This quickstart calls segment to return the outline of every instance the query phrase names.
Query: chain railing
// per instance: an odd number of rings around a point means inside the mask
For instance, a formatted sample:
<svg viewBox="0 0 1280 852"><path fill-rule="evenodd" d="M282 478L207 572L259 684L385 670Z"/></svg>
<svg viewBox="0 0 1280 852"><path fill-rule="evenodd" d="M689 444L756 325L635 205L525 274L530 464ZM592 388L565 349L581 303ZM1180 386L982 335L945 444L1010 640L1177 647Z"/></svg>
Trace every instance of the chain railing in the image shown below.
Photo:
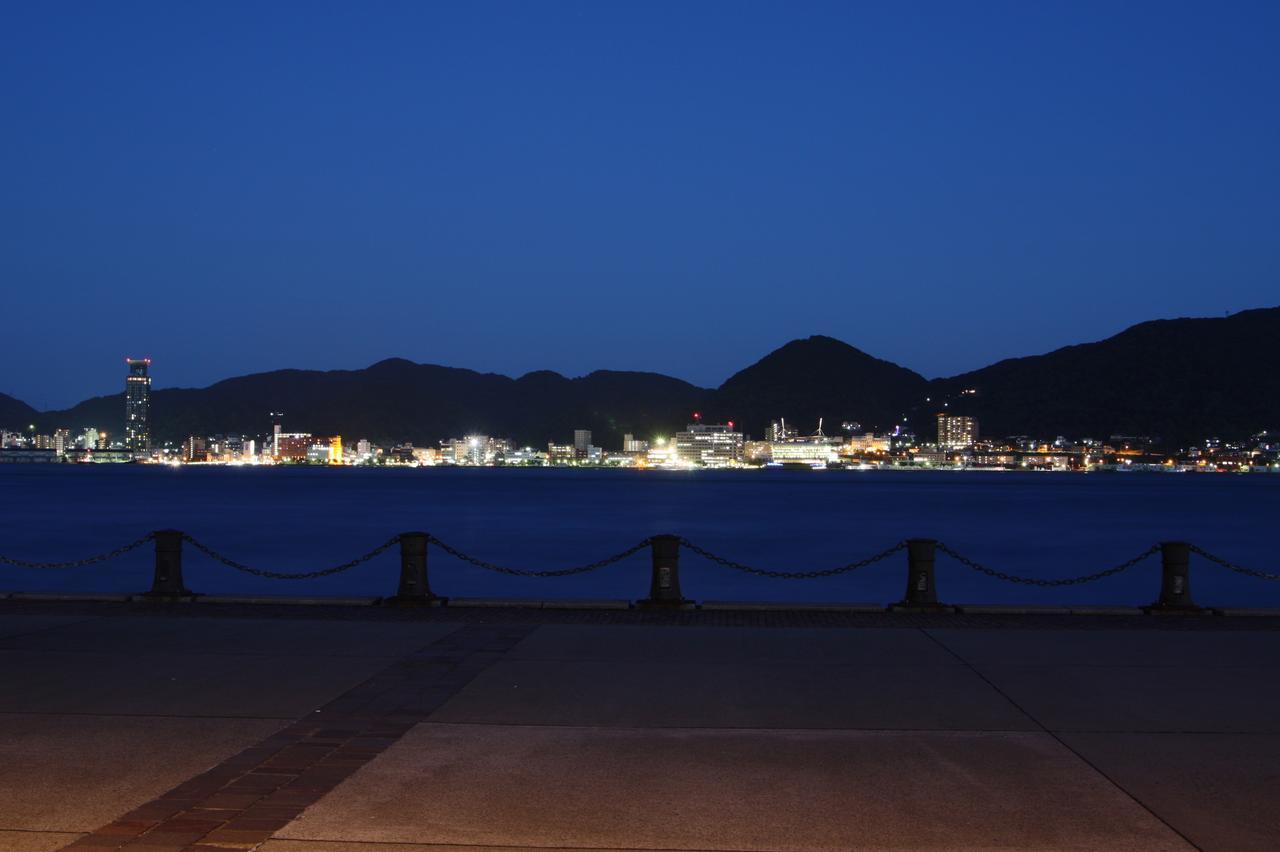
<svg viewBox="0 0 1280 852"><path fill-rule="evenodd" d="M936 542L936 549L967 567L988 576L1007 582L1042 587L1059 587L1079 585L1099 580L1122 573L1159 552L1162 547L1158 544L1154 545L1136 556L1115 566L1096 572L1069 578L1038 578L1008 573L991 568L966 557L941 542Z"/></svg>
<svg viewBox="0 0 1280 852"><path fill-rule="evenodd" d="M682 537L678 540L682 546L707 560L725 567L748 574L776 579L814 579L838 575L854 571L874 564L906 548L906 541L901 541L882 551L866 558L829 569L802 571L783 571L763 569L746 565L713 553Z"/></svg>
<svg viewBox="0 0 1280 852"><path fill-rule="evenodd" d="M431 545L466 564L487 571L523 578L557 578L585 574L611 566L648 548L652 549L650 597L638 602L644 605L693 605L681 595L678 569L681 548L718 565L753 576L785 580L811 580L838 576L874 565L901 551L907 550L906 596L897 606L919 611L955 609L939 603L935 583L935 552L939 552L973 571L1003 582L1041 588L1060 588L1090 583L1121 574L1160 553L1162 570L1159 598L1146 610L1164 612L1203 612L1190 597L1190 562L1193 554L1243 576L1280 582L1280 575L1242 566L1185 542L1161 542L1120 563L1097 572L1062 578L1044 578L1000 571L967 557L946 544L929 539L907 539L861 559L826 569L787 571L758 568L714 553L683 537L672 535L652 535L611 556L586 564L560 569L525 569L496 564L476 557L426 532L401 533L353 559L334 566L309 571L287 572L254 567L230 558L187 533L177 530L157 530L118 548L81 559L57 562L41 562L0 555L0 564L27 569L74 569L114 559L155 542L155 578L147 598L170 600L196 597L182 582L182 543L238 572L273 580L302 580L322 578L351 570L400 545L400 583L397 595L388 601L415 603L440 603L445 600L431 593L427 575L427 551Z"/></svg>
<svg viewBox="0 0 1280 852"><path fill-rule="evenodd" d="M28 569L57 570L78 568L114 559L143 546L154 538L154 533L149 533L141 538L108 552L101 553L82 559L60 562L41 562L24 560L0 555L0 563L16 567Z"/></svg>
<svg viewBox="0 0 1280 852"><path fill-rule="evenodd" d="M184 533L182 539L204 554L226 566L244 573L265 578L281 580L298 580L311 579L328 576L349 570L369 561L399 543L402 536L397 535L371 550L349 561L327 568L302 572L280 572L252 567L231 559L207 546L192 536Z"/></svg>
<svg viewBox="0 0 1280 852"><path fill-rule="evenodd" d="M1280 574L1270 573L1242 566L1210 553L1195 545L1190 545L1190 551L1204 558L1209 561L1234 572L1255 578L1271 581L1280 581Z"/></svg>
<svg viewBox="0 0 1280 852"><path fill-rule="evenodd" d="M650 546L652 539L646 538L629 548L616 554L588 564L564 569L550 570L528 570L506 567L482 560L453 547L434 536L429 536L428 541L446 553L468 564L484 570L513 576L543 578L565 577L592 572L616 563Z"/></svg>

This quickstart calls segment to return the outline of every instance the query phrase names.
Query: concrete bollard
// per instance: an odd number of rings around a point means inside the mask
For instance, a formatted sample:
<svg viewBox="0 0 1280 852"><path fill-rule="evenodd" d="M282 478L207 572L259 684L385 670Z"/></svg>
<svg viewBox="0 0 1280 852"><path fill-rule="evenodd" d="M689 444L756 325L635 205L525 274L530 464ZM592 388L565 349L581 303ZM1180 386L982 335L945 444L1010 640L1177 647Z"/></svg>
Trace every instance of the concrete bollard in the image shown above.
<svg viewBox="0 0 1280 852"><path fill-rule="evenodd" d="M433 594L429 585L427 569L427 556L429 537L426 532L407 532L401 534L399 538L401 557L401 567L397 594L389 601L396 604L430 604L441 603L445 600Z"/></svg>
<svg viewBox="0 0 1280 852"><path fill-rule="evenodd" d="M183 532L176 530L160 530L153 533L155 548L155 561L153 587L144 597L157 598L173 598L188 597L194 594L185 587L182 572L182 554Z"/></svg>
<svg viewBox="0 0 1280 852"><path fill-rule="evenodd" d="M1202 612L1202 608L1195 604L1191 595L1189 574L1190 564L1190 545L1185 542L1161 542L1162 579L1159 599L1146 610L1150 611L1195 613Z"/></svg>
<svg viewBox="0 0 1280 852"><path fill-rule="evenodd" d="M640 606L657 607L677 607L690 605L682 596L679 578L679 560L680 538L672 535L658 535L651 538L652 568L650 593L648 598L639 602Z"/></svg>
<svg viewBox="0 0 1280 852"><path fill-rule="evenodd" d="M935 555L936 541L931 539L910 539L907 543L908 566L906 592L903 601L897 606L908 608L939 608L936 591L935 578Z"/></svg>

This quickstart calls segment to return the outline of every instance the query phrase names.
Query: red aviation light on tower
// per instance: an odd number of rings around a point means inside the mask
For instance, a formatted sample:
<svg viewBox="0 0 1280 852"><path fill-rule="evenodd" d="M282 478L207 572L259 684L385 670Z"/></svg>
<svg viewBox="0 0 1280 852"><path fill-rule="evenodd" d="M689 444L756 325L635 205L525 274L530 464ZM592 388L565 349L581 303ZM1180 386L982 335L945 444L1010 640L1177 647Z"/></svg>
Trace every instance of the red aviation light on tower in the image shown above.
<svg viewBox="0 0 1280 852"><path fill-rule="evenodd" d="M700 412L693 412L692 416L695 421L699 421L701 420L701 416Z"/></svg>
<svg viewBox="0 0 1280 852"><path fill-rule="evenodd" d="M734 427L734 421L730 420L727 423L728 428L731 429Z"/></svg>

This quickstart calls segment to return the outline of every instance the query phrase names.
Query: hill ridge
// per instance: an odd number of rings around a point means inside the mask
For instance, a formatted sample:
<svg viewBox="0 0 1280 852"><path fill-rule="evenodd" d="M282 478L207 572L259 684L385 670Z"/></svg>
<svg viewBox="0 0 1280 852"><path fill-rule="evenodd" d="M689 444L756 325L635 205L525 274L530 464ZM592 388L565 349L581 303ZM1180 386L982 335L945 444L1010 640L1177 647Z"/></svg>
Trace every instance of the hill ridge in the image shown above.
<svg viewBox="0 0 1280 852"><path fill-rule="evenodd" d="M441 438L481 431L533 444L566 439L576 427L592 429L599 444L618 445L623 434L667 434L683 425L695 409L709 420L733 420L758 438L771 420L784 416L793 423L855 421L862 427L886 430L903 423L927 436L940 399L949 401L949 410L978 416L983 434L1106 437L1113 433L1144 434L1175 440L1247 434L1280 424L1280 306L1245 310L1224 317L1159 319L1140 322L1102 340L1069 345L1044 353L1005 359L977 370L933 380L825 334L790 340L710 389L655 372L599 370L571 378L550 370L534 370L517 377L390 357L356 370L284 369L226 378L203 388L160 389L153 392L153 433L158 440L179 440L189 434L266 432L268 411L284 410L288 428L382 440L433 443ZM123 393L90 398L66 410L39 412L20 400L0 393L0 425L21 429L33 421L41 431L92 426L118 431L123 412Z"/></svg>

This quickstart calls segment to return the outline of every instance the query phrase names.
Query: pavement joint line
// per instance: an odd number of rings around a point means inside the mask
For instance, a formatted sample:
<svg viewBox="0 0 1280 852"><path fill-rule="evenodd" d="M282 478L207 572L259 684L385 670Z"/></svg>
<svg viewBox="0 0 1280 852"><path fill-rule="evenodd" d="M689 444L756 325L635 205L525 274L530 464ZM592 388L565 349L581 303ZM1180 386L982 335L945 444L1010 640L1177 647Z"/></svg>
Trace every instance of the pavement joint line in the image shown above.
<svg viewBox="0 0 1280 852"><path fill-rule="evenodd" d="M901 734L914 733L961 734L1001 734L1022 735L1048 733L1023 729L997 728L924 728L920 727L902 728L861 728L844 725L840 727L771 727L720 725L708 726L684 725L605 725L549 722L545 723L436 720L428 717L422 724L457 727L540 728L559 729L563 728L589 731L612 732L633 732L656 731L709 733L720 731L735 733L788 734L800 733L825 734L848 732L853 733ZM1146 733L1139 731L1080 731L1072 730L1067 733Z"/></svg>
<svg viewBox="0 0 1280 852"><path fill-rule="evenodd" d="M1071 746L1054 730L1050 729L997 685L972 663L946 644L929 629L920 628L920 632L963 663L975 676L979 678L1043 732L1054 739L1057 743L1117 790L1132 801L1184 841L1190 848L1198 849L1202 848L1181 831L1093 762Z"/></svg>
<svg viewBox="0 0 1280 852"><path fill-rule="evenodd" d="M235 721L244 721L249 720L291 722L295 720L295 716L272 716L260 715L250 716L228 715L149 713L101 712L77 711L7 710L0 709L0 716L82 717L88 717L152 719L203 720Z"/></svg>
<svg viewBox="0 0 1280 852"><path fill-rule="evenodd" d="M530 633L535 625L467 623L390 663L350 689L252 745L71 843L66 849L145 847L151 845L256 847L397 742Z"/></svg>
<svg viewBox="0 0 1280 852"><path fill-rule="evenodd" d="M96 616L86 616L75 621L50 625L31 629L16 633L7 633L0 637L0 644L8 641L64 628L70 627L101 620L106 616L98 615Z"/></svg>
<svg viewBox="0 0 1280 852"><path fill-rule="evenodd" d="M272 838L273 843L295 845L300 848L310 843L339 843L345 846L356 846L385 847L394 846L456 849L461 848L490 850L496 847L491 844L478 844L462 842L441 843L414 841L382 841L348 840L336 841L317 838ZM500 849L533 850L537 852L579 852L584 849L593 852L602 848L598 846L556 846L513 844L504 844L496 848ZM615 846L609 848L610 852L701 852L697 848L685 847L643 847ZM757 852L757 850L741 848L724 848L715 852Z"/></svg>
<svg viewBox="0 0 1280 852"><path fill-rule="evenodd" d="M389 663L401 660L401 655L391 654L355 654L307 652L295 653L268 650L236 652L232 651L178 650L151 651L129 647L115 650L97 650L87 651L82 649L49 647L5 647L8 640L15 637L6 637L0 640L0 653L22 653L63 654L81 656L115 656L125 651L138 657L162 658L167 657L284 657L291 659L342 659L384 661Z"/></svg>
<svg viewBox="0 0 1280 852"><path fill-rule="evenodd" d="M774 611L669 610L595 610L504 608L405 608L226 604L212 608L154 603L0 600L0 614L52 614L89 613L96 616L287 619L326 621L342 620L390 623L635 625L640 626L702 626L772 628L854 628L871 627L901 629L942 628L979 629L1132 630L1234 632L1280 630L1280 610L1269 616L1231 617L1156 617L1145 615L1052 614L874 613L826 612L786 609Z"/></svg>

